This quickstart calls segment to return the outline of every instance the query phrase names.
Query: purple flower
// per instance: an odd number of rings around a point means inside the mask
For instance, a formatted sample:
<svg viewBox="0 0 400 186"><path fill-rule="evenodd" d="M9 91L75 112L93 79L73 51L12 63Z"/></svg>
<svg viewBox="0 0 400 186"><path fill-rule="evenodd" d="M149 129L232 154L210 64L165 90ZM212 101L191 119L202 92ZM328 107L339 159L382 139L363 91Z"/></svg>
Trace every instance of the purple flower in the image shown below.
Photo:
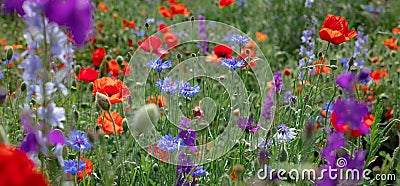
<svg viewBox="0 0 400 186"><path fill-rule="evenodd" d="M23 80L25 81L29 81L36 80L37 73L41 70L42 66L42 63L40 59L37 55L31 54L24 60L23 59L22 63L17 67L21 69L25 69L22 75Z"/></svg>
<svg viewBox="0 0 400 186"><path fill-rule="evenodd" d="M160 72L164 70L168 69L172 67L172 65L171 61L168 60L164 62L160 59L156 59L158 60L149 60L148 63L148 67L157 71L158 72Z"/></svg>
<svg viewBox="0 0 400 186"><path fill-rule="evenodd" d="M22 7L23 3L27 0L5 0L3 1L4 7L4 13L11 13L15 12L21 15L24 15L24 11Z"/></svg>
<svg viewBox="0 0 400 186"><path fill-rule="evenodd" d="M269 120L272 118L274 102L273 99L273 95L272 93L273 89L270 89L269 95L268 96L265 100L265 103L262 109L262 115L263 119L268 121Z"/></svg>
<svg viewBox="0 0 400 186"><path fill-rule="evenodd" d="M370 75L371 71L371 69L367 68L363 68L358 75L357 79L360 83L365 84L367 84L371 79Z"/></svg>
<svg viewBox="0 0 400 186"><path fill-rule="evenodd" d="M56 104L53 102L52 102L45 107L41 106L38 109L38 113L39 117L45 121L53 126L63 128L62 120L63 121L65 121L66 117L65 116L65 112L64 108L60 107L56 107Z"/></svg>
<svg viewBox="0 0 400 186"><path fill-rule="evenodd" d="M87 135L85 132L74 130L69 136L69 137L66 141L67 144L74 150L81 151L85 151L90 148L92 147L92 145L87 137Z"/></svg>
<svg viewBox="0 0 400 186"><path fill-rule="evenodd" d="M305 7L310 8L314 2L314 0L306 0L305 3Z"/></svg>
<svg viewBox="0 0 400 186"><path fill-rule="evenodd" d="M5 99L8 92L7 88L6 88L2 86L0 86L0 106L2 104Z"/></svg>
<svg viewBox="0 0 400 186"><path fill-rule="evenodd" d="M203 166L200 166L196 167L192 174L193 177L197 177L205 175L208 173L207 171L203 169Z"/></svg>
<svg viewBox="0 0 400 186"><path fill-rule="evenodd" d="M274 79L273 86L277 93L279 93L281 91L282 87L283 80L282 79L282 72L280 71L278 71L274 73Z"/></svg>
<svg viewBox="0 0 400 186"><path fill-rule="evenodd" d="M33 133L29 133L25 138L21 144L20 147L20 149L26 153L30 153L30 152L34 153L38 153L38 142L36 138L36 134Z"/></svg>
<svg viewBox="0 0 400 186"><path fill-rule="evenodd" d="M51 22L54 22L61 26L64 26L70 29L72 35L75 42L78 46L83 46L86 40L92 33L93 22L94 22L93 18L93 14L92 9L93 11L92 2L89 0L49 0L46 4L44 8L45 13Z"/></svg>
<svg viewBox="0 0 400 186"><path fill-rule="evenodd" d="M191 120L188 118L184 116L181 116L181 124L179 126L180 129L182 130L186 128L187 126L187 125L191 124Z"/></svg>
<svg viewBox="0 0 400 186"><path fill-rule="evenodd" d="M330 132L328 137L327 139L326 146L323 151L322 150L321 156L327 160L327 165L331 165L335 164L336 156L337 151L343 147L344 147L346 142L346 138L344 137L343 133L339 132L335 132L334 131Z"/></svg>
<svg viewBox="0 0 400 186"><path fill-rule="evenodd" d="M184 96L185 97L191 97L198 94L200 90L200 87L197 85L196 85L192 87L190 86L190 82L181 82L180 85L179 90L179 94Z"/></svg>
<svg viewBox="0 0 400 186"><path fill-rule="evenodd" d="M276 133L273 137L279 142L288 142L295 138L297 134L295 131L296 131L296 129L287 127L286 125L282 124L280 124Z"/></svg>
<svg viewBox="0 0 400 186"><path fill-rule="evenodd" d="M226 68L228 68L234 70L240 68L244 65L244 61L242 60L240 60L236 58L228 59L230 58L226 58L222 59L222 66Z"/></svg>
<svg viewBox="0 0 400 186"><path fill-rule="evenodd" d="M64 160L64 169L65 173L74 174L76 174L80 172L85 168L86 168L86 163L82 160L80 160L79 165L79 172L78 169L78 160Z"/></svg>
<svg viewBox="0 0 400 186"><path fill-rule="evenodd" d="M353 86L355 82L355 75L349 72L345 72L336 79L336 84L337 84L343 89L348 92L351 92L353 90Z"/></svg>
<svg viewBox="0 0 400 186"><path fill-rule="evenodd" d="M251 124L255 121L254 120L253 118L239 118L237 122L238 123L238 127L242 129L243 131L253 133L257 132L257 130L258 130L260 126L258 124L255 126L254 126Z"/></svg>
<svg viewBox="0 0 400 186"><path fill-rule="evenodd" d="M182 146L183 145L179 140L179 138L175 138L170 135L164 135L157 143L158 147L159 147L163 150L169 152L173 152L177 150L178 148L178 146Z"/></svg>
<svg viewBox="0 0 400 186"><path fill-rule="evenodd" d="M195 146L195 141L194 141L197 135L195 131L190 129L185 129L187 130L181 130L181 132L179 132L178 136L179 140L180 138L186 146Z"/></svg>
<svg viewBox="0 0 400 186"><path fill-rule="evenodd" d="M207 35L206 25L205 18L204 16L199 16L198 19L199 23L198 26L198 30L199 40L201 41L199 45L202 53L206 53L208 52Z"/></svg>
<svg viewBox="0 0 400 186"><path fill-rule="evenodd" d="M174 81L170 80L172 79L167 77L163 80L160 79L156 84L160 89L160 91L172 94L175 94L177 90L178 86L178 81L172 82Z"/></svg>
<svg viewBox="0 0 400 186"><path fill-rule="evenodd" d="M348 124L350 129L352 129L359 130L363 128L363 120L364 116L368 114L368 108L366 104L364 103L360 103L355 100L351 98L346 100L340 100L342 99L337 100L333 106L333 112L336 113L336 119L335 123L340 124Z"/></svg>

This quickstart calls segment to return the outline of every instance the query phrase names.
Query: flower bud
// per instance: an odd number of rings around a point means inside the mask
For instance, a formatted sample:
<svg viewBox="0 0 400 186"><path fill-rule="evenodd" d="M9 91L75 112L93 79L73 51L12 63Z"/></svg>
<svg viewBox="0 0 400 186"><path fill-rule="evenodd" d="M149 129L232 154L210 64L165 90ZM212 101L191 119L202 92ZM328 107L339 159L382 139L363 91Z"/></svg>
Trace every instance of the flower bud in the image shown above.
<svg viewBox="0 0 400 186"><path fill-rule="evenodd" d="M124 60L122 56L117 56L116 60L119 65L121 65L122 64Z"/></svg>
<svg viewBox="0 0 400 186"><path fill-rule="evenodd" d="M112 57L109 55L108 54L105 58L107 62L108 61L112 60Z"/></svg>
<svg viewBox="0 0 400 186"><path fill-rule="evenodd" d="M348 64L349 68L354 65L354 59L355 61L354 57L351 57L348 62Z"/></svg>
<svg viewBox="0 0 400 186"><path fill-rule="evenodd" d="M154 163L152 167L152 169L155 173L156 172L159 170L159 167L157 163Z"/></svg>
<svg viewBox="0 0 400 186"><path fill-rule="evenodd" d="M148 29L150 25L150 24L146 22L144 25L146 29Z"/></svg>
<svg viewBox="0 0 400 186"><path fill-rule="evenodd" d="M279 158L281 162L283 162L287 161L288 157L288 154L285 143L282 143L281 147L280 152Z"/></svg>
<svg viewBox="0 0 400 186"><path fill-rule="evenodd" d="M11 47L9 47L6 52L6 59L10 61L11 60L14 53L13 48Z"/></svg>
<svg viewBox="0 0 400 186"><path fill-rule="evenodd" d="M81 66L80 65L76 65L75 70L75 72L77 75L80 74Z"/></svg>
<svg viewBox="0 0 400 186"><path fill-rule="evenodd" d="M27 87L26 83L24 82L23 81L20 87L20 90L23 91L25 91Z"/></svg>
<svg viewBox="0 0 400 186"><path fill-rule="evenodd" d="M175 56L179 59L183 58L181 57L183 56L179 53Z"/></svg>
<svg viewBox="0 0 400 186"><path fill-rule="evenodd" d="M97 106L103 110L107 111L110 110L111 105L109 100L107 96L101 93L97 92L96 93L96 100L95 102L96 106Z"/></svg>
<svg viewBox="0 0 400 186"><path fill-rule="evenodd" d="M393 50L393 51L390 52L391 57L394 58L396 57L397 53L397 52Z"/></svg>
<svg viewBox="0 0 400 186"><path fill-rule="evenodd" d="M335 65L330 65L330 68L333 70L337 70L339 68Z"/></svg>

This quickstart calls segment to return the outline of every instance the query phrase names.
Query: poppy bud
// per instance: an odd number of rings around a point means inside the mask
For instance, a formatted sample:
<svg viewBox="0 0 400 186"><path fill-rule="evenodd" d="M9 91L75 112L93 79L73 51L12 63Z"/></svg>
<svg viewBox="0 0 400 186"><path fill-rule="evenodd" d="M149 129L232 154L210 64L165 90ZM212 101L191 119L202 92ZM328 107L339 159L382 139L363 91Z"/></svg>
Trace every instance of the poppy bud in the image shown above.
<svg viewBox="0 0 400 186"><path fill-rule="evenodd" d="M190 18L191 22L195 21L195 17L193 16L191 16L191 20Z"/></svg>
<svg viewBox="0 0 400 186"><path fill-rule="evenodd" d="M121 65L122 64L124 60L122 56L117 56L116 60L119 65Z"/></svg>
<svg viewBox="0 0 400 186"><path fill-rule="evenodd" d="M191 57L195 58L196 56L196 54L195 53L191 53Z"/></svg>
<svg viewBox="0 0 400 186"><path fill-rule="evenodd" d="M179 53L175 56L179 59L183 58L181 57L183 56Z"/></svg>
<svg viewBox="0 0 400 186"><path fill-rule="evenodd" d="M154 163L152 167L152 169L155 173L156 172L159 170L159 167L157 163Z"/></svg>
<svg viewBox="0 0 400 186"><path fill-rule="evenodd" d="M239 108L235 108L237 109L233 110L233 115L235 116L239 116L240 112Z"/></svg>
<svg viewBox="0 0 400 186"><path fill-rule="evenodd" d="M105 61L109 61L113 59L112 58L110 55L107 55L105 59L107 60Z"/></svg>
<svg viewBox="0 0 400 186"><path fill-rule="evenodd" d="M333 70L337 70L338 67L336 65L332 65L329 67Z"/></svg>
<svg viewBox="0 0 400 186"><path fill-rule="evenodd" d="M353 67L349 69L351 70L350 71L354 73L355 73L359 70L357 68Z"/></svg>
<svg viewBox="0 0 400 186"><path fill-rule="evenodd" d="M0 125L0 143L8 144L6 143L8 143L8 139L4 129L2 125Z"/></svg>
<svg viewBox="0 0 400 186"><path fill-rule="evenodd" d="M225 129L225 127L223 126L219 126L218 129L219 133L223 133Z"/></svg>
<svg viewBox="0 0 400 186"><path fill-rule="evenodd" d="M25 91L27 87L25 83L26 82L22 82L21 87L20 85L20 90L23 91Z"/></svg>
<svg viewBox="0 0 400 186"><path fill-rule="evenodd" d="M150 24L146 22L144 25L146 29L148 29L150 25L148 25Z"/></svg>
<svg viewBox="0 0 400 186"><path fill-rule="evenodd" d="M108 111L110 109L111 105L109 100L107 96L101 93L97 92L96 93L96 100L95 102L96 106L97 106L103 110Z"/></svg>
<svg viewBox="0 0 400 186"><path fill-rule="evenodd" d="M13 48L11 47L9 47L6 52L6 58L7 60L11 60L14 53Z"/></svg>
<svg viewBox="0 0 400 186"><path fill-rule="evenodd" d="M354 65L354 59L355 61L354 57L351 57L348 62L348 64L349 68Z"/></svg>
<svg viewBox="0 0 400 186"><path fill-rule="evenodd" d="M319 51L318 54L319 59L320 58L324 57L324 55L322 51Z"/></svg>
<svg viewBox="0 0 400 186"><path fill-rule="evenodd" d="M392 50L390 53L391 57L394 58L396 57L397 53L396 51Z"/></svg>
<svg viewBox="0 0 400 186"><path fill-rule="evenodd" d="M75 74L79 75L80 74L81 66L80 65L76 65L75 70Z"/></svg>
<svg viewBox="0 0 400 186"><path fill-rule="evenodd" d="M79 111L75 109L74 108L73 113L75 121L79 121L80 115Z"/></svg>

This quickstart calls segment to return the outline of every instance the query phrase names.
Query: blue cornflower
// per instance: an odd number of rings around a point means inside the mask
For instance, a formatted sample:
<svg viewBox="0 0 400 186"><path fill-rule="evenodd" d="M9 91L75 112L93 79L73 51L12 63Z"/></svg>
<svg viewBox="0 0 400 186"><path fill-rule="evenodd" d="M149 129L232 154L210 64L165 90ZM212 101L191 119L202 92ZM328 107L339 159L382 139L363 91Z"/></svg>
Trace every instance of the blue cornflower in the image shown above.
<svg viewBox="0 0 400 186"><path fill-rule="evenodd" d="M197 167L196 167L192 174L193 177L197 177L202 176L208 174L208 173L207 171L203 169L203 166L199 166Z"/></svg>
<svg viewBox="0 0 400 186"><path fill-rule="evenodd" d="M330 103L329 102L325 102L327 103L324 103L324 108L323 109L325 112L326 110L328 114L332 114L333 110L333 103L329 104ZM329 105L329 109L328 106L328 104Z"/></svg>
<svg viewBox="0 0 400 186"><path fill-rule="evenodd" d="M178 148L178 146L183 146L183 143L179 141L179 138L175 138L170 135L164 135L157 143L158 147L159 147L163 150L169 152L173 152L177 150Z"/></svg>
<svg viewBox="0 0 400 186"><path fill-rule="evenodd" d="M375 8L373 6L369 5L364 5L364 9L370 12L374 12L375 10Z"/></svg>
<svg viewBox="0 0 400 186"><path fill-rule="evenodd" d="M66 142L73 150L77 150L79 151L83 150L84 151L92 147L92 145L87 137L87 135L85 132L74 130L69 136L69 137L66 141Z"/></svg>
<svg viewBox="0 0 400 186"><path fill-rule="evenodd" d="M179 94L184 96L185 97L191 97L198 94L200 90L200 87L197 85L196 85L192 87L190 86L190 82L181 82L179 89Z"/></svg>
<svg viewBox="0 0 400 186"><path fill-rule="evenodd" d="M1 71L0 74L0 80L4 78L4 75Z"/></svg>
<svg viewBox="0 0 400 186"><path fill-rule="evenodd" d="M171 80L172 79L167 77L163 80L160 79L156 84L160 89L160 91L172 94L175 94L177 90L178 86L178 81L175 81L175 82Z"/></svg>
<svg viewBox="0 0 400 186"><path fill-rule="evenodd" d="M41 119L45 120L45 121L53 126L61 128L63 128L62 120L63 121L65 121L66 117L65 116L65 112L64 108L60 107L56 107L56 104L53 102L52 102L45 107L41 106L38 109L38 114Z"/></svg>
<svg viewBox="0 0 400 186"><path fill-rule="evenodd" d="M156 22L155 21L155 19L153 18L147 18L145 22L149 24Z"/></svg>
<svg viewBox="0 0 400 186"><path fill-rule="evenodd" d="M237 34L235 34L233 35L231 40L237 44L239 45L243 45L247 44L250 40L249 38L243 35L244 36Z"/></svg>
<svg viewBox="0 0 400 186"><path fill-rule="evenodd" d="M147 31L141 30L136 32L136 36L140 37L145 36L146 32Z"/></svg>
<svg viewBox="0 0 400 186"><path fill-rule="evenodd" d="M164 62L160 59L156 59L158 60L149 60L148 63L148 67L157 71L158 72L160 72L164 70L172 67L172 65L171 61L168 60Z"/></svg>
<svg viewBox="0 0 400 186"><path fill-rule="evenodd" d="M240 68L244 65L244 61L242 60L240 60L236 58L228 59L230 58L224 58L222 61L222 66L235 70L235 69Z"/></svg>
<svg viewBox="0 0 400 186"><path fill-rule="evenodd" d="M80 160L79 167L79 172L78 169L78 161L76 160L64 160L64 169L65 173L73 174L77 174L77 173L82 171L85 167L86 169L86 163L82 160Z"/></svg>
<svg viewBox="0 0 400 186"><path fill-rule="evenodd" d="M338 62L343 65L343 68L344 66L347 70L348 66L348 59L346 58L340 58Z"/></svg>

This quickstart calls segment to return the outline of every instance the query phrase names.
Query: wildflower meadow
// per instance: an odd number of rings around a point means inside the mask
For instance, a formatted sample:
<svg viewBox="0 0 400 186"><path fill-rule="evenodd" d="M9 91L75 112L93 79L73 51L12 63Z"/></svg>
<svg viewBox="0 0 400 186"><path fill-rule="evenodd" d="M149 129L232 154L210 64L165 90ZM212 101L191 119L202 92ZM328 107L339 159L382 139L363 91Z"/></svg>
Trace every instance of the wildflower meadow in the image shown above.
<svg viewBox="0 0 400 186"><path fill-rule="evenodd" d="M157 0L1 0L0 8L0 186L88 185L175 186L207 185L211 186L312 185L325 186L346 185L400 185L400 25L400 1L386 0Z"/></svg>

